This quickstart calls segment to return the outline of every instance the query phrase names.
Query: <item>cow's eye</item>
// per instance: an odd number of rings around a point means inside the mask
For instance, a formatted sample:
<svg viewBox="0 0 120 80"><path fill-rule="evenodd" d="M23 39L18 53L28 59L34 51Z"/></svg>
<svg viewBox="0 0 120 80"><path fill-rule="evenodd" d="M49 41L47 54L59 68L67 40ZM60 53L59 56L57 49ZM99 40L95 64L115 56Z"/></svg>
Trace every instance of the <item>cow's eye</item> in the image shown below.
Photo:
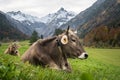
<svg viewBox="0 0 120 80"><path fill-rule="evenodd" d="M74 39L71 40L74 42L76 42L76 40Z"/></svg>

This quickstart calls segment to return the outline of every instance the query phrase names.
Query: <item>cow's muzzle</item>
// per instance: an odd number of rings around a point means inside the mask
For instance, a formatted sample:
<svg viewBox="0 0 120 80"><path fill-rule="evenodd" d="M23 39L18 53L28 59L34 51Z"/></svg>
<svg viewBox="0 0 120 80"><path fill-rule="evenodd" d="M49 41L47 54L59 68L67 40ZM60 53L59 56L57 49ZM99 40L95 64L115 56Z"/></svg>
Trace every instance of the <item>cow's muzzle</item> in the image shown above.
<svg viewBox="0 0 120 80"><path fill-rule="evenodd" d="M78 58L83 59L87 59L88 57L88 53L84 52L79 56L78 57Z"/></svg>

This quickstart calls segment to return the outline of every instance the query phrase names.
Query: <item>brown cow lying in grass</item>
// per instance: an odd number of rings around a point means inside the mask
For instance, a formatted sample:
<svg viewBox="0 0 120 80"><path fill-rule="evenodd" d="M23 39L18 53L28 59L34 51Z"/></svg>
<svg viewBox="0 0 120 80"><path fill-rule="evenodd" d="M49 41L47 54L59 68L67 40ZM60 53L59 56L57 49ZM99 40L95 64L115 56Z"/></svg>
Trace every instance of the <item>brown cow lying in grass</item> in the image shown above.
<svg viewBox="0 0 120 80"><path fill-rule="evenodd" d="M16 56L20 56L19 52L18 51L18 45L15 43L12 44L6 49L4 53L7 54L8 54Z"/></svg>
<svg viewBox="0 0 120 80"><path fill-rule="evenodd" d="M85 59L89 56L88 55L84 50L81 45L79 41L79 39L75 33L73 31L69 30L69 26L68 28L65 32L60 35L53 37L41 40L39 40L32 44L30 48L23 54L21 59L22 59L23 62L27 62L27 61L32 64L35 65L40 65L44 67L49 67L53 69L62 70L69 71L70 73L71 69L71 68L69 64L67 59L67 55L70 56L72 55L73 56L78 58Z"/></svg>

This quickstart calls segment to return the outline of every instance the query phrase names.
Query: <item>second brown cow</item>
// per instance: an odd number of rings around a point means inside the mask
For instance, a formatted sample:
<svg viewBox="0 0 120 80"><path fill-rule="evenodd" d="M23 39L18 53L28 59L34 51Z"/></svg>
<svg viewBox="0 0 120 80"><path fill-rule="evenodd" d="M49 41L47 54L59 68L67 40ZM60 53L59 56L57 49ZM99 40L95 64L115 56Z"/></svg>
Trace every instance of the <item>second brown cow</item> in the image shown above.
<svg viewBox="0 0 120 80"><path fill-rule="evenodd" d="M18 51L18 47L17 43L13 43L10 45L9 46L5 51L5 52L3 53L8 54L15 56L20 56L19 52Z"/></svg>

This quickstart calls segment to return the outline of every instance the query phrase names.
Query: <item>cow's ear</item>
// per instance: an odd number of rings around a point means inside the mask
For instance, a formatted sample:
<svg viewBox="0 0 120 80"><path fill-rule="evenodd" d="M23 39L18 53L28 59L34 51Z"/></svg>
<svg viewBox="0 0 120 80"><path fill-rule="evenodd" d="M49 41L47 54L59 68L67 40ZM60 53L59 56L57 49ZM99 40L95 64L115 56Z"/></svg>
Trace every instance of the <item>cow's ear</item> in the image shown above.
<svg viewBox="0 0 120 80"><path fill-rule="evenodd" d="M62 36L61 41L61 43L65 45L66 44L68 43L68 39L67 35L63 35L65 36Z"/></svg>

